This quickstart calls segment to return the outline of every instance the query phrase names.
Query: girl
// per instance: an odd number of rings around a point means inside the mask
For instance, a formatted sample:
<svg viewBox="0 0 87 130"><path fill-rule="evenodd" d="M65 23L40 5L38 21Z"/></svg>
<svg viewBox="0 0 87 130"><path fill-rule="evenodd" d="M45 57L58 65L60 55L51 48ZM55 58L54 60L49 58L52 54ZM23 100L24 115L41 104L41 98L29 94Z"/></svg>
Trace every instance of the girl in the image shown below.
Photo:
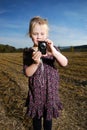
<svg viewBox="0 0 87 130"><path fill-rule="evenodd" d="M42 126L42 116L43 118L43 124L44 130L51 130L52 128L52 117L56 118L59 117L59 110L63 109L60 101L58 92L59 86L59 77L58 70L55 68L54 63L55 61L62 66L66 66L68 62L67 58L63 55L61 53L58 48L54 46L52 41L46 37L48 37L48 24L47 20L40 17L35 17L31 19L29 27L29 35L33 42L34 43L33 46L28 49L25 49L23 55L23 64L24 72L29 79L29 89L27 105L27 112L28 116L33 118L33 129L36 130L41 130ZM46 50L46 54L42 54L38 49L38 45L40 41L44 41L46 44L47 45Z"/></svg>

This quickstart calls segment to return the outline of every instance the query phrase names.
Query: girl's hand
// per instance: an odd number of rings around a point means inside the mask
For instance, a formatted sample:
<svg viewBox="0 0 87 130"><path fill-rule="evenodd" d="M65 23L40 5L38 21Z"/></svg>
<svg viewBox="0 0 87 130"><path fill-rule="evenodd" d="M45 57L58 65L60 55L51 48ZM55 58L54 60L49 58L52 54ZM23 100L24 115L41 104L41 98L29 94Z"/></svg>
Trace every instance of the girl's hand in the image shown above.
<svg viewBox="0 0 87 130"><path fill-rule="evenodd" d="M49 47L53 47L53 41L49 40L51 39L46 39L45 41Z"/></svg>
<svg viewBox="0 0 87 130"><path fill-rule="evenodd" d="M46 39L45 42L46 42L48 47L48 51L49 51L53 54L55 50L54 46L53 45L53 41L49 40L51 39Z"/></svg>
<svg viewBox="0 0 87 130"><path fill-rule="evenodd" d="M41 57L42 55L40 51L36 51L38 52L33 52L32 58L36 64L40 64L41 60Z"/></svg>

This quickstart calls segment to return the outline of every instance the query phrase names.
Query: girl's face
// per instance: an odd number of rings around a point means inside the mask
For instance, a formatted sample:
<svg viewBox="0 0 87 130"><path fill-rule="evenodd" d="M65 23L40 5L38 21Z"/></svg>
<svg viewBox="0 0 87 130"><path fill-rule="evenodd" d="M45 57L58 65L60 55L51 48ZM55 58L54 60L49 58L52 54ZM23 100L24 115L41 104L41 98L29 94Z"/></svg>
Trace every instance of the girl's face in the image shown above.
<svg viewBox="0 0 87 130"><path fill-rule="evenodd" d="M31 35L32 41L33 41L35 46L38 46L38 41L43 41L47 38L48 32L48 28L46 24L42 25L36 24L32 30L32 34Z"/></svg>

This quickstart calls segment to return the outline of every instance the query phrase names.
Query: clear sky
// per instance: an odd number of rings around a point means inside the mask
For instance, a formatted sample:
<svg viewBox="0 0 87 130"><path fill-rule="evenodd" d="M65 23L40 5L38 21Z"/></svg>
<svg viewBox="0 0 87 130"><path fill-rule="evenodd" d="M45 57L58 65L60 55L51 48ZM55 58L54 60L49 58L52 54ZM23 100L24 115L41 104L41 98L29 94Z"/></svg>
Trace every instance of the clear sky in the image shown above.
<svg viewBox="0 0 87 130"><path fill-rule="evenodd" d="M54 45L61 46L66 46L83 45L87 45L87 0L0 0L0 44L8 44L16 47L17 48L22 48L32 46L32 42L30 38L27 36L29 23L30 19L35 16L40 16L44 18L48 19L50 29L49 36L49 37L52 41L53 39Z"/></svg>

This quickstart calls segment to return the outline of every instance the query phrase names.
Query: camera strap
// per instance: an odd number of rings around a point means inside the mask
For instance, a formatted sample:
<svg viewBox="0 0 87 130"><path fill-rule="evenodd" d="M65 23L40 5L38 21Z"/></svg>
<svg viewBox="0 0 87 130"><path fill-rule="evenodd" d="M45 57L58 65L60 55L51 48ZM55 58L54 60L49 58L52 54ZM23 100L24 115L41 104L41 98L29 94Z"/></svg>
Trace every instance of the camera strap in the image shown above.
<svg viewBox="0 0 87 130"><path fill-rule="evenodd" d="M43 62L41 58L41 70L43 73L44 69Z"/></svg>
<svg viewBox="0 0 87 130"><path fill-rule="evenodd" d="M44 67L42 59L41 60L41 73L39 83L40 81L41 87L44 87Z"/></svg>

